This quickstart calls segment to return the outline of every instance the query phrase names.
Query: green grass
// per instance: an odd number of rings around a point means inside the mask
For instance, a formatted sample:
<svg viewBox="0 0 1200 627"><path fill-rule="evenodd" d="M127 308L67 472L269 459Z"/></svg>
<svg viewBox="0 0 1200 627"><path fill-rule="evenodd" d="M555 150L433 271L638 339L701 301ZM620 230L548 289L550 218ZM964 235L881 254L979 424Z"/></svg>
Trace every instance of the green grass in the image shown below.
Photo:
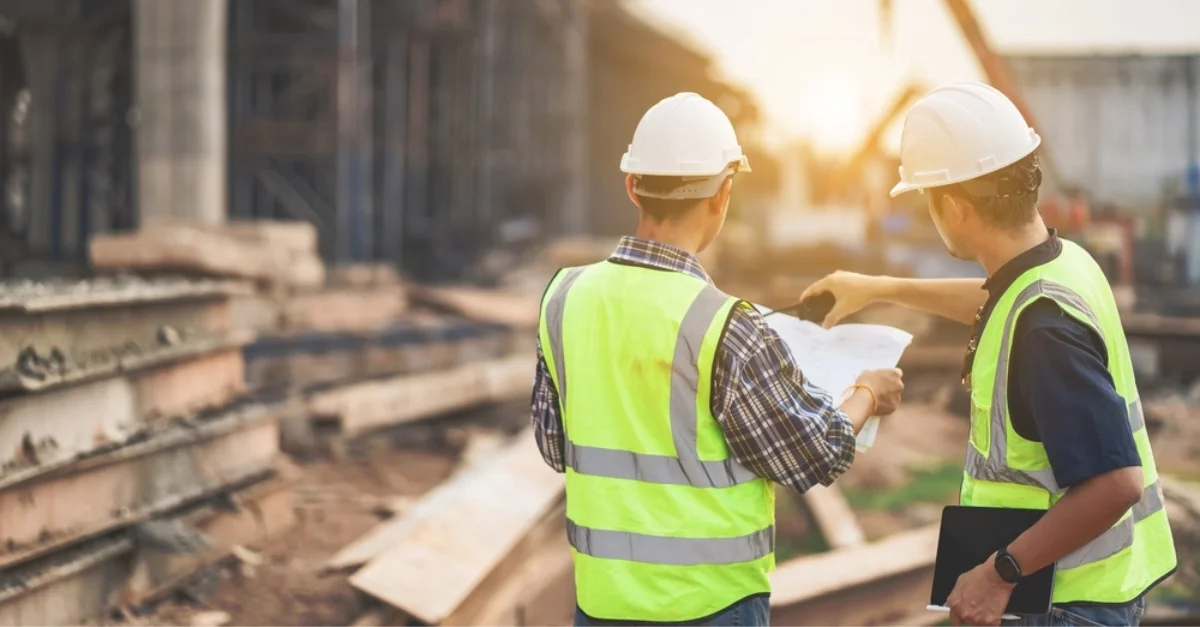
<svg viewBox="0 0 1200 627"><path fill-rule="evenodd" d="M902 510L913 503L927 503L942 504L959 490L962 478L962 467L960 463L944 462L934 468L912 472L911 478L905 485L893 490L872 491L843 487L843 492L852 507L861 510L886 510L895 511Z"/></svg>
<svg viewBox="0 0 1200 627"><path fill-rule="evenodd" d="M781 563L793 558L821 553L828 551L830 547L819 532L811 531L800 536L777 537L776 550L776 562Z"/></svg>

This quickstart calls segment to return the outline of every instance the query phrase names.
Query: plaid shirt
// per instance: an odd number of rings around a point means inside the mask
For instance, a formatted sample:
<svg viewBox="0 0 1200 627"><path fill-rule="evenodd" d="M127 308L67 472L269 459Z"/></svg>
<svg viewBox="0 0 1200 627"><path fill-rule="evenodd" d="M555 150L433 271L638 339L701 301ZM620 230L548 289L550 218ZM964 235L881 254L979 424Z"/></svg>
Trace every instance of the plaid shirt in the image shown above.
<svg viewBox="0 0 1200 627"><path fill-rule="evenodd" d="M855 456L855 438L850 420L835 408L829 394L807 383L783 341L757 311L739 307L731 317L724 338L717 350L710 409L723 428L733 459L761 477L802 493L817 484L829 485L849 468ZM564 434L557 395L539 340L536 376L532 397L532 425L542 457L556 472L564 472ZM694 256L678 248L640 238L623 237L610 259L624 263L684 273L711 282L710 278Z"/></svg>

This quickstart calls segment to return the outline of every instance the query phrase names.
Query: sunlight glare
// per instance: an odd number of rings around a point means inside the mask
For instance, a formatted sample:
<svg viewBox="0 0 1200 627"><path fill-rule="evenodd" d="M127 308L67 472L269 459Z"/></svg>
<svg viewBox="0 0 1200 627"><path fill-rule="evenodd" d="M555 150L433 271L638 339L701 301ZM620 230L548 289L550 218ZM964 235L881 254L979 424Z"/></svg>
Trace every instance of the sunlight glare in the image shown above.
<svg viewBox="0 0 1200 627"><path fill-rule="evenodd" d="M864 133L864 120L862 104L862 93L859 85L848 72L831 72L822 75L810 83L805 100L809 109L805 126L809 129L809 135L816 148L825 152L846 153L853 149Z"/></svg>

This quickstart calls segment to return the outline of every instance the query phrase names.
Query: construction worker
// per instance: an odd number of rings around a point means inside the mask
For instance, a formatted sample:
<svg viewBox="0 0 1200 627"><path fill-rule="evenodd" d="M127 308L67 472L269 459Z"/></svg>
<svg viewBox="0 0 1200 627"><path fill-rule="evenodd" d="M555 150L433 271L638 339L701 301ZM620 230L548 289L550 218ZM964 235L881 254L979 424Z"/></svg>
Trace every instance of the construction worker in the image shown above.
<svg viewBox="0 0 1200 627"><path fill-rule="evenodd" d="M628 194L640 211L636 237L623 237L607 261L560 271L550 283L542 301L532 423L545 463L566 474L567 528L575 562L577 624L658 624L767 625L770 570L774 569L774 482L802 492L816 485L829 485L849 467L855 455L855 435L869 416L890 414L899 405L902 373L894 369L863 373L838 408L828 393L809 385L783 342L755 308L716 289L696 257L722 229L735 174L750 171L731 122L712 102L690 92L663 99L644 115L621 162Z"/></svg>
<svg viewBox="0 0 1200 627"><path fill-rule="evenodd" d="M918 280L836 273L813 284L800 298L831 292L836 299L827 326L873 302L891 302L973 325L962 376L971 398L970 432L960 504L1044 509L1049 511L1019 538L959 579L947 602L955 624L998 625L1015 583L1057 561L1051 615L1022 617L1022 624L1077 625L1138 625L1144 612L1144 593L1175 571L1176 559L1125 335L1113 295L1102 271L1087 253L1045 226L1035 206L1041 177L1036 151L1041 140L1009 99L986 84L964 83L938 88L912 106L902 131L900 179L891 195L918 190L926 195L932 220L953 257L977 261L987 272L987 280Z"/></svg>

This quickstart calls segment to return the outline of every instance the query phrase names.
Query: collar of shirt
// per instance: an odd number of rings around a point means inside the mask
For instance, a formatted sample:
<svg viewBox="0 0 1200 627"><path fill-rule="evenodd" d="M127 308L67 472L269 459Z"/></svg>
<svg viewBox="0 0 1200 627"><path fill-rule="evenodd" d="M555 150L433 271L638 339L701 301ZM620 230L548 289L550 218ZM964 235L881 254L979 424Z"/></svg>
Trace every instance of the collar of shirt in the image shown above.
<svg viewBox="0 0 1200 627"><path fill-rule="evenodd" d="M700 279L712 285L712 280L694 255L683 249L660 242L632 236L623 236L609 258L611 262L683 273Z"/></svg>
<svg viewBox="0 0 1200 627"><path fill-rule="evenodd" d="M1057 258L1062 252L1062 245L1056 229L1048 229L1049 237L1046 241L1018 255L1004 265L995 273L984 282L983 287L989 294L984 310L989 313L993 308L995 304L1008 288L1023 274L1030 269L1050 262Z"/></svg>
<svg viewBox="0 0 1200 627"><path fill-rule="evenodd" d="M977 313L975 320L971 327L971 339L964 357L961 374L963 382L969 387L969 375L972 369L976 345L981 334L997 302L1007 289L1026 271L1049 262L1058 257L1062 250L1062 245L1056 230L1048 228L1049 238L1045 241L1018 255L1004 265L984 282L983 289L988 290L988 297L985 303Z"/></svg>

